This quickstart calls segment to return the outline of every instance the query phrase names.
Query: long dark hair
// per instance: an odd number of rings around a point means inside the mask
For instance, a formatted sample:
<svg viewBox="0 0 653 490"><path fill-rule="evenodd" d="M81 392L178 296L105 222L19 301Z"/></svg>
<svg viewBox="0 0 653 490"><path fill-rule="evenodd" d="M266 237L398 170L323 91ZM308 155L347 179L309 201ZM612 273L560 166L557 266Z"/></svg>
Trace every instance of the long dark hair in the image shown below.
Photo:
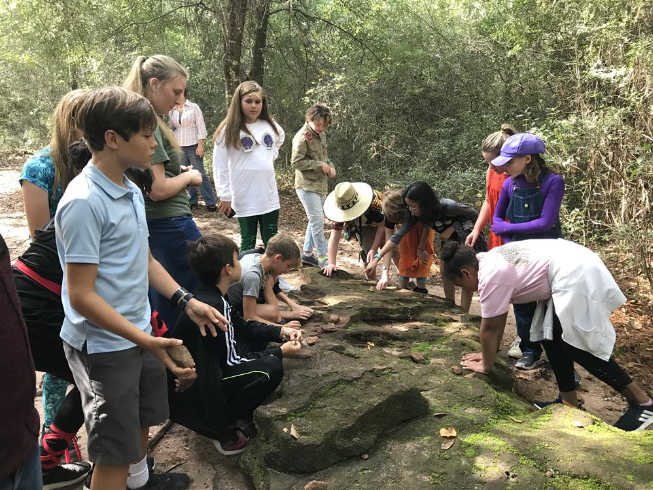
<svg viewBox="0 0 653 490"><path fill-rule="evenodd" d="M441 207L440 200L436 193L430 185L423 181L416 181L406 187L402 193L402 198L404 201L408 198L418 203L421 209L421 214L419 217L419 222L426 223L433 222L440 212Z"/></svg>

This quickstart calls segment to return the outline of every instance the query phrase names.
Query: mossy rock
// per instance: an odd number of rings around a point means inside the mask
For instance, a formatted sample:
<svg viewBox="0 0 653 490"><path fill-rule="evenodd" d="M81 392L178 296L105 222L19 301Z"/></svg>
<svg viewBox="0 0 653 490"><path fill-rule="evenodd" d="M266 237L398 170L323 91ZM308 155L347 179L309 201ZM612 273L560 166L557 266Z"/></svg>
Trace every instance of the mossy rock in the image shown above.
<svg viewBox="0 0 653 490"><path fill-rule="evenodd" d="M306 359L286 359L283 394L254 412L258 432L241 459L241 465L258 489L301 489L311 480L326 481L332 489L430 489L434 488L487 489L549 488L554 489L650 489L653 478L653 432L628 434L606 425L590 415L559 405L535 413L532 405L512 393L513 379L506 365L500 361L489 376L466 377L452 373L451 366L458 365L461 355L478 349L478 321L441 299L402 291L370 292L370 284L350 275L326 279L316 270L305 270L308 285L294 295L296 300L317 308L315 319L304 325L307 335L320 335ZM443 449L440 428L454 427L458 434L452 448ZM320 327L333 313L341 317L336 332L320 334ZM424 354L427 363L417 365L406 356L412 351ZM288 432L293 425L300 435L296 441Z"/></svg>

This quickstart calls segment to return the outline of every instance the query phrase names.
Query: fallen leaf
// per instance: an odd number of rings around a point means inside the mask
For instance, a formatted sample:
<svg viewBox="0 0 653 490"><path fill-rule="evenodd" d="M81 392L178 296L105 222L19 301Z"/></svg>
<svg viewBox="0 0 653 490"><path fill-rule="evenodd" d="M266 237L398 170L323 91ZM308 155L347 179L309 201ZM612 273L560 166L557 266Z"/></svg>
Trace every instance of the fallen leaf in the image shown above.
<svg viewBox="0 0 653 490"><path fill-rule="evenodd" d="M288 428L284 427L283 430L284 433L288 433Z"/></svg>
<svg viewBox="0 0 653 490"><path fill-rule="evenodd" d="M466 378L472 378L474 377L476 373L474 372L472 372L464 376Z"/></svg>
<svg viewBox="0 0 653 490"><path fill-rule="evenodd" d="M376 345L372 342L367 342L367 344L369 347L373 347Z"/></svg>
<svg viewBox="0 0 653 490"><path fill-rule="evenodd" d="M517 423L523 423L523 421L515 418L511 416L508 417L513 421Z"/></svg>
<svg viewBox="0 0 653 490"><path fill-rule="evenodd" d="M440 433L441 437L451 438L455 438L457 435L456 429L451 426L447 428L442 428L440 429Z"/></svg>
<svg viewBox="0 0 653 490"><path fill-rule="evenodd" d="M437 412L439 413L434 413L434 416L437 417L441 417L447 415L447 413L441 412Z"/></svg>
<svg viewBox="0 0 653 490"><path fill-rule="evenodd" d="M554 476L554 472L552 470L548 470L545 475L546 475L547 478L553 478Z"/></svg>
<svg viewBox="0 0 653 490"><path fill-rule="evenodd" d="M372 287L371 287L367 289L367 291L372 292L376 291L376 288Z"/></svg>
<svg viewBox="0 0 653 490"><path fill-rule="evenodd" d="M300 436L294 425L295 424L291 424L290 430L290 434L293 439L298 440Z"/></svg>
<svg viewBox="0 0 653 490"><path fill-rule="evenodd" d="M387 286L385 289L385 290L392 291L396 290L398 288L395 286Z"/></svg>
<svg viewBox="0 0 653 490"><path fill-rule="evenodd" d="M441 445L441 447L443 450L447 450L451 448L454 444L456 439L452 438L443 442Z"/></svg>

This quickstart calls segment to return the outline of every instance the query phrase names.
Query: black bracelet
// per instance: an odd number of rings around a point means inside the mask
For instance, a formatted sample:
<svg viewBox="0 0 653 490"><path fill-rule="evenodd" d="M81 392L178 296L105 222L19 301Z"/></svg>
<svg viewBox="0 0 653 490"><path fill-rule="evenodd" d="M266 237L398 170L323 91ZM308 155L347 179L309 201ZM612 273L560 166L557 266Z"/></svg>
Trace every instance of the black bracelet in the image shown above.
<svg viewBox="0 0 653 490"><path fill-rule="evenodd" d="M184 295L189 293L189 291L182 287L178 288L180 289L177 289L170 299L170 303L172 307L176 309L178 305L180 300L184 297Z"/></svg>
<svg viewBox="0 0 653 490"><path fill-rule="evenodd" d="M188 304L190 300L194 298L193 294L189 292L186 292L179 300L179 301L176 306L176 309L180 312L182 312Z"/></svg>

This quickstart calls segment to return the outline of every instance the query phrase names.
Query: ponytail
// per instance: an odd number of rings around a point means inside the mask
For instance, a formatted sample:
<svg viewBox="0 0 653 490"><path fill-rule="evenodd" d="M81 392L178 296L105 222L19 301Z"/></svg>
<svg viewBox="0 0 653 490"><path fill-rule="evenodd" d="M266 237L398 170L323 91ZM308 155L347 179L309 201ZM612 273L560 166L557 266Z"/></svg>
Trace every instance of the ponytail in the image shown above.
<svg viewBox="0 0 653 490"><path fill-rule="evenodd" d="M509 124L503 124L500 130L491 134L486 137L481 146L481 151L487 153L499 155L502 146L509 137L517 133L517 131L515 127Z"/></svg>

